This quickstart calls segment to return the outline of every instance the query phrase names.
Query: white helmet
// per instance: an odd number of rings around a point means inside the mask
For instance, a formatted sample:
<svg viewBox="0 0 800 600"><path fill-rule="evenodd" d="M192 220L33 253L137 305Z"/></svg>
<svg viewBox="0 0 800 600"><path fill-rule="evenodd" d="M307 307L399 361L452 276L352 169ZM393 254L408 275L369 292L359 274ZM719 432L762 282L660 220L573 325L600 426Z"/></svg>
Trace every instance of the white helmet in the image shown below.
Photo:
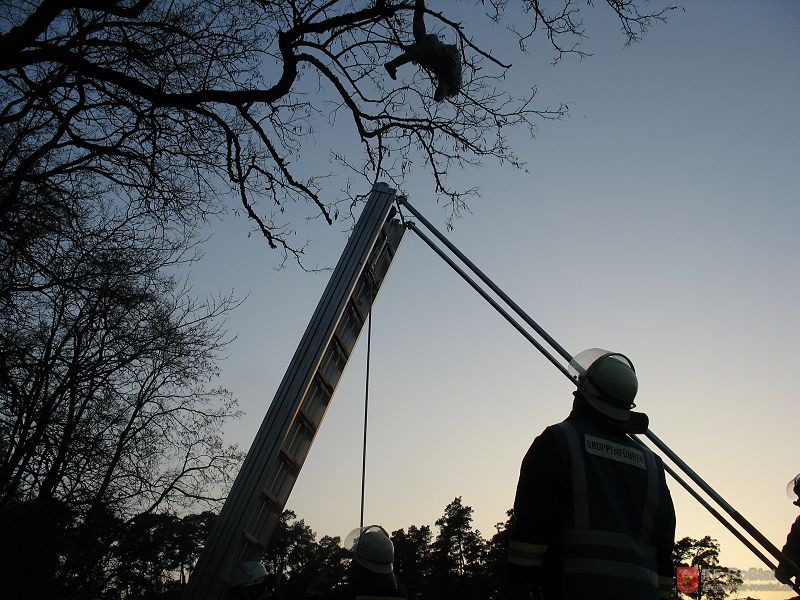
<svg viewBox="0 0 800 600"><path fill-rule="evenodd" d="M264 565L259 561L248 561L239 563L233 566L230 572L228 579L231 588L248 588L258 586L265 582L267 574Z"/></svg>
<svg viewBox="0 0 800 600"><path fill-rule="evenodd" d="M799 474L790 480L786 487L786 492L788 497L792 499L794 504L800 507L800 474Z"/></svg>
<svg viewBox="0 0 800 600"><path fill-rule="evenodd" d="M378 525L372 525L352 530L345 538L344 547L352 552L354 560L368 570L377 573L384 574L393 573L394 546L386 531Z"/></svg>
<svg viewBox="0 0 800 600"><path fill-rule="evenodd" d="M625 355L619 353L597 348L591 348L576 355L570 362L569 372L577 378L578 388L583 398L597 411L633 432L642 432L647 429L647 416L641 413L636 413L631 410L635 405L634 400L638 390L638 381L633 364Z"/></svg>

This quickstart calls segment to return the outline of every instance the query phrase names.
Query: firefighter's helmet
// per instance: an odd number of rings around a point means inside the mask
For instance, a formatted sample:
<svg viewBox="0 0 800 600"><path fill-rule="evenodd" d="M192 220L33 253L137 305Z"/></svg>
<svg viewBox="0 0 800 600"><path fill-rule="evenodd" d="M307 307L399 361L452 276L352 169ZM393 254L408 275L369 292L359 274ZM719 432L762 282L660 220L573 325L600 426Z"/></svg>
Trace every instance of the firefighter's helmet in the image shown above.
<svg viewBox="0 0 800 600"><path fill-rule="evenodd" d="M787 496L792 499L796 505L800 506L800 474L791 479L786 487Z"/></svg>
<svg viewBox="0 0 800 600"><path fill-rule="evenodd" d="M373 525L355 529L349 533L345 539L344 546L352 552L354 560L363 567L375 573L386 574L393 572L394 549L392 541L386 531L378 525Z"/></svg>
<svg viewBox="0 0 800 600"><path fill-rule="evenodd" d="M631 409L635 406L634 402L638 389L638 381L632 361L623 354L598 348L591 348L576 355L570 362L570 372L576 379L580 395L596 411L618 423L624 423L633 432L643 432L647 427L647 416L640 413L634 413Z"/></svg>
<svg viewBox="0 0 800 600"><path fill-rule="evenodd" d="M267 574L264 565L259 561L247 561L238 563L232 568L228 578L231 588L240 589L255 588L265 584Z"/></svg>

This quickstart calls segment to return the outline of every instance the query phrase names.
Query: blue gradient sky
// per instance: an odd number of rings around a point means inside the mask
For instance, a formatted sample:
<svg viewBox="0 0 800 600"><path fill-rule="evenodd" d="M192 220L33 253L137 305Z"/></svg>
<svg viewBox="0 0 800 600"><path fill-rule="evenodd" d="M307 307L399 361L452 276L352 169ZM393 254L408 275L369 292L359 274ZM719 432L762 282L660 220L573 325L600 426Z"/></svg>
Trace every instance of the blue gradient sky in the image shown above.
<svg viewBox="0 0 800 600"><path fill-rule="evenodd" d="M650 32L642 43L628 48L602 3L586 14L590 58L552 65L545 44L534 44L527 59L512 55L514 84L533 79L544 103L569 102L571 117L561 122L541 122L536 140L515 139L529 173L489 165L463 178L481 184L483 197L471 205L473 213L456 222L450 238L571 352L597 346L624 352L633 359L640 377L639 407L650 415L652 430L780 547L796 512L783 488L799 468L797 363L800 328L800 122L797 111L800 101L800 3L789 1L748 2L735 0L692 3ZM411 234L407 234L375 306L366 515L388 529L433 523L457 494L475 510L475 525L488 537L512 503L520 461L535 434L567 415L571 402L571 384ZM223 367L223 383L238 397L247 417L229 427L228 437L248 448L329 276L272 270L276 259L240 218L218 223L205 261L194 270L196 289L236 289L250 296L228 325L238 336ZM320 534L343 535L358 524L365 341L363 335L288 504ZM679 537L711 535L721 541L723 564L744 568L763 566L673 482ZM333 265L345 243L344 224L328 228L312 221L302 233L312 238L311 261ZM439 227L445 222L422 164L403 191ZM511 47L499 32L484 31L482 40L501 49ZM782 598L788 595L748 592L753 597Z"/></svg>

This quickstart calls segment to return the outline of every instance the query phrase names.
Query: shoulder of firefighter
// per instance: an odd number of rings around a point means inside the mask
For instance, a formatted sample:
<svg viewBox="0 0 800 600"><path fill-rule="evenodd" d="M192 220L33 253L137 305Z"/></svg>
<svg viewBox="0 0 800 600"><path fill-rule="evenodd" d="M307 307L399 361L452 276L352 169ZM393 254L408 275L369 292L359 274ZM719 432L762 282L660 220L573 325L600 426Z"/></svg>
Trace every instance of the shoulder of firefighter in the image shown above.
<svg viewBox="0 0 800 600"><path fill-rule="evenodd" d="M781 552L796 563L800 563L800 516L798 516L792 526L787 536L786 542Z"/></svg>
<svg viewBox="0 0 800 600"><path fill-rule="evenodd" d="M629 599L642 600L673 597L674 583L671 553L674 542L675 516L660 459L625 436L605 429L590 421L570 419L550 427L535 439L522 464L514 507L514 524L509 544L509 572L511 585L532 584L541 590L545 599L567 597L622 600Z"/></svg>

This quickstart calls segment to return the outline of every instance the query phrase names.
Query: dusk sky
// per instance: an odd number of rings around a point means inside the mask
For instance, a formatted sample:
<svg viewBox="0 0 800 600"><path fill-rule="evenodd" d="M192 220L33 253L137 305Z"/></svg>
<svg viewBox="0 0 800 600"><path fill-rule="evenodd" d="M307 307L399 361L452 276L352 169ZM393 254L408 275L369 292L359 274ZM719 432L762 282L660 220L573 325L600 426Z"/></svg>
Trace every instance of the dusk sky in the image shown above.
<svg viewBox="0 0 800 600"><path fill-rule="evenodd" d="M780 548L797 511L785 494L786 482L800 471L797 382L800 327L800 67L800 1L694 1L649 32L641 43L628 47L604 1L585 13L587 59L566 58L556 66L543 39L522 57L501 30L477 30L476 37L512 62L511 84L536 83L541 105L569 103L569 118L539 123L537 138L512 137L527 172L487 163L481 171L453 176L481 186L483 196L471 204L472 213L456 220L450 238L572 354L593 346L619 351L632 358L640 379L637 407L650 416L651 429ZM520 461L536 434L569 414L572 385L409 231L375 303L373 324L366 520L390 530L433 523L456 495L474 509L474 525L488 538L513 502ZM276 257L239 217L215 225L205 261L193 270L196 291L234 289L248 300L229 320L228 329L238 336L222 366L222 384L233 392L247 416L229 425L226 438L248 448L320 297L330 273L309 274L292 267L275 272ZM364 331L287 505L319 534L344 536L358 525L366 337ZM746 569L764 566L675 483L670 483L678 517L678 537L711 535L722 544L722 564ZM329 227L318 221L299 225L299 236L311 239L310 264L334 265L346 241L346 222ZM422 162L401 191L437 226L443 228L446 215ZM308 167L328 170L326 154ZM741 593L776 600L790 594Z"/></svg>

